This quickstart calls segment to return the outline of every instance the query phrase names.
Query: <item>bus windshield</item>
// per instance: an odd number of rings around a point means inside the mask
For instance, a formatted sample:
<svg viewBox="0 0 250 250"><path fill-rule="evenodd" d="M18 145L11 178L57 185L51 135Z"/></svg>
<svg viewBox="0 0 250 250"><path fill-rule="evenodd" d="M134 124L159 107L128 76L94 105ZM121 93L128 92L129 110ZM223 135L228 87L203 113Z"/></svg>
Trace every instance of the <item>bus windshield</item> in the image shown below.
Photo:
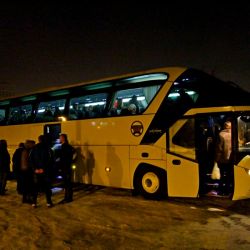
<svg viewBox="0 0 250 250"><path fill-rule="evenodd" d="M195 107L208 107L231 106L244 106L250 104L250 93L240 88L237 84L229 82L225 82L218 79L212 76L198 70L193 69L189 69L182 74L179 78L177 78L173 86L169 97L172 98L176 97L176 93L179 93L180 89L184 89L187 94L192 98L193 103Z"/></svg>

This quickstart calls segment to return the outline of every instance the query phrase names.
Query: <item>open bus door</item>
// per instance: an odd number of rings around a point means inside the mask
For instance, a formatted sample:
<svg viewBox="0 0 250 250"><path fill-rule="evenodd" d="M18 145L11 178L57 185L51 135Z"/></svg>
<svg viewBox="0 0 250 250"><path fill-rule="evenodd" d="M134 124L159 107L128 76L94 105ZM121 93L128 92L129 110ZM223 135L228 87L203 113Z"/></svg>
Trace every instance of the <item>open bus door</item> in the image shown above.
<svg viewBox="0 0 250 250"><path fill-rule="evenodd" d="M50 145L53 146L56 144L58 139L61 132L61 124L59 123L57 124L48 124L44 125L44 134Z"/></svg>
<svg viewBox="0 0 250 250"><path fill-rule="evenodd" d="M246 114L241 113L237 118L236 134L238 137L236 135L236 140L234 142L236 145L237 152L236 153L236 161L234 167L234 191L232 199L235 200L246 199L250 198L250 113L244 113Z"/></svg>
<svg viewBox="0 0 250 250"><path fill-rule="evenodd" d="M190 119L183 119L179 120L173 125L169 128L168 134L169 134L167 143L168 147L167 152L167 173L168 195L170 197L197 197L199 190L199 166L195 159L195 122L194 117Z"/></svg>

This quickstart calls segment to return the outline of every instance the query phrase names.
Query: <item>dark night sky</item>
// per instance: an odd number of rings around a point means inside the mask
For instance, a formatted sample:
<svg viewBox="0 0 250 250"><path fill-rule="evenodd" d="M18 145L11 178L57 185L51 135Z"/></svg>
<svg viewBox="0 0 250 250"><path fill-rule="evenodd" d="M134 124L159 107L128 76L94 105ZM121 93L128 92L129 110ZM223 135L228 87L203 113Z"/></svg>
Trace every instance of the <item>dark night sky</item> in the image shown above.
<svg viewBox="0 0 250 250"><path fill-rule="evenodd" d="M235 4L208 5L202 0L202 6L176 4L166 5L159 5L155 0L151 4L129 5L126 0L126 5L121 1L117 4L103 4L101 0L94 5L92 1L82 1L83 4L77 6L66 4L58 6L48 6L36 5L27 7L14 5L2 6L0 10L0 82L11 84L17 94L44 88L80 82L153 68L165 66L191 66L213 74L224 80L234 81L244 88L250 91L250 6L248 2L239 6Z"/></svg>

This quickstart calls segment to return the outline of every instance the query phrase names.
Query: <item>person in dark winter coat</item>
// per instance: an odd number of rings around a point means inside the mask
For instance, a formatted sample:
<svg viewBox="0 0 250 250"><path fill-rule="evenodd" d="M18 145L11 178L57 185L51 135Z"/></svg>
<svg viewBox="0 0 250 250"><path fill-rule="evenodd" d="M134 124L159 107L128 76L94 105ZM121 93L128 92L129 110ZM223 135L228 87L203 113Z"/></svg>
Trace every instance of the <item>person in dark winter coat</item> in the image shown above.
<svg viewBox="0 0 250 250"><path fill-rule="evenodd" d="M8 176L10 172L10 157L9 153L7 149L7 141L5 140L0 140L0 195L4 195L5 193L5 192L7 181Z"/></svg>
<svg viewBox="0 0 250 250"><path fill-rule="evenodd" d="M18 147L15 151L12 158L12 163L14 176L16 180L17 184L16 189L18 194L22 194L22 189L20 175L21 157L22 152L24 148L24 144L25 143L21 142Z"/></svg>
<svg viewBox="0 0 250 250"><path fill-rule="evenodd" d="M65 193L64 195L64 199L59 203L66 203L71 202L73 201L73 197L72 178L72 164L73 158L75 151L75 149L69 144L68 139L66 134L61 134L59 138L60 139L61 147L59 154L59 166L62 172Z"/></svg>
<svg viewBox="0 0 250 250"><path fill-rule="evenodd" d="M29 156L31 151L35 144L35 141L31 140L27 140L24 145L24 147L21 153L20 166L20 184L22 192L23 197L22 200L23 203L32 203L32 193L34 185L33 184L33 171L31 165L29 161Z"/></svg>
<svg viewBox="0 0 250 250"><path fill-rule="evenodd" d="M38 138L39 142L35 145L31 151L30 156L30 162L33 170L34 176L34 188L33 201L32 205L33 207L37 207L37 197L39 192L44 191L46 195L47 204L48 208L53 206L51 198L52 195L51 186L52 170L54 162L53 152L46 141L44 135L40 135Z"/></svg>

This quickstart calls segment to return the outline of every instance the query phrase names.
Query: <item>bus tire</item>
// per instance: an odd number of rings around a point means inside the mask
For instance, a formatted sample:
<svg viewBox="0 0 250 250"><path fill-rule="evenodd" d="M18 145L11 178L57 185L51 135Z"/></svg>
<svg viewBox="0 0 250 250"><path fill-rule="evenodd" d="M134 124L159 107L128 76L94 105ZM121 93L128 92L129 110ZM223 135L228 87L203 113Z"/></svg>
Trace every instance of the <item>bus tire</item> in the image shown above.
<svg viewBox="0 0 250 250"><path fill-rule="evenodd" d="M135 180L135 188L136 192L144 197L144 198L149 199L161 199L166 197L167 195L167 183L166 172L163 170L151 167L145 166L147 167L143 167L137 172Z"/></svg>

